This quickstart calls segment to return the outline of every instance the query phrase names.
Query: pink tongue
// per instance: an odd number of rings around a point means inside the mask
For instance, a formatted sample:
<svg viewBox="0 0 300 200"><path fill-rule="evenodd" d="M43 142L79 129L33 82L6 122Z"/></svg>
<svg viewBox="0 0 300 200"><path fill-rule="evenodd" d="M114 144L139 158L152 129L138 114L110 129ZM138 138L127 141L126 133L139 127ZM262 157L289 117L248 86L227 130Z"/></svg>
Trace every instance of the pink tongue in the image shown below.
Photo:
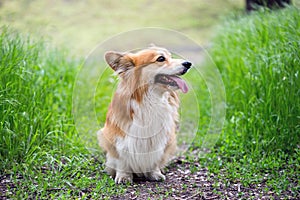
<svg viewBox="0 0 300 200"><path fill-rule="evenodd" d="M170 78L175 81L183 93L187 93L188 91L188 87L185 81L184 80L180 78L175 76L171 76Z"/></svg>

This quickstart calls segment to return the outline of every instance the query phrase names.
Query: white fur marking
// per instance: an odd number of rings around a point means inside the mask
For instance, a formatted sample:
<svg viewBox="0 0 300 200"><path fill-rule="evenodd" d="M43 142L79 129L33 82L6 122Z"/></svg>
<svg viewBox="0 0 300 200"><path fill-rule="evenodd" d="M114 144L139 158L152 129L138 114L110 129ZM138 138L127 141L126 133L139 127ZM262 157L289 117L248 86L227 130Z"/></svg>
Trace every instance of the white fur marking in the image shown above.
<svg viewBox="0 0 300 200"><path fill-rule="evenodd" d="M170 133L175 125L173 114L175 109L169 104L168 99L170 95L169 92L165 92L162 96L152 88L148 88L153 91L147 93L143 98L142 105L132 100L132 107L134 111L134 117L132 125L126 132L125 138L118 138L116 142L117 150L119 154L119 159L123 160L118 165L116 170L138 173L144 173L156 170L162 158L166 146L169 139L168 133Z"/></svg>

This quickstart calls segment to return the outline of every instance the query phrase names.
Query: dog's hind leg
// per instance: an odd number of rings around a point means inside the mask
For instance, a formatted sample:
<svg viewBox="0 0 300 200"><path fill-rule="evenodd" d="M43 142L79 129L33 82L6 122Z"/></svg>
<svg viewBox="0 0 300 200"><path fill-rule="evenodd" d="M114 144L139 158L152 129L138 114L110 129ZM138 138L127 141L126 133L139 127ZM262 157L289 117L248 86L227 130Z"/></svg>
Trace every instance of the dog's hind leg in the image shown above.
<svg viewBox="0 0 300 200"><path fill-rule="evenodd" d="M116 174L116 159L112 157L108 154L107 153L106 160L107 158L105 171L114 178L115 178Z"/></svg>
<svg viewBox="0 0 300 200"><path fill-rule="evenodd" d="M115 145L112 138L110 137L109 136L108 132L103 129L102 129L97 132L98 140L100 146L104 151L106 154L106 166L105 171L114 178L116 175L116 170L118 159L118 154L115 148ZM106 136L105 134L106 132Z"/></svg>

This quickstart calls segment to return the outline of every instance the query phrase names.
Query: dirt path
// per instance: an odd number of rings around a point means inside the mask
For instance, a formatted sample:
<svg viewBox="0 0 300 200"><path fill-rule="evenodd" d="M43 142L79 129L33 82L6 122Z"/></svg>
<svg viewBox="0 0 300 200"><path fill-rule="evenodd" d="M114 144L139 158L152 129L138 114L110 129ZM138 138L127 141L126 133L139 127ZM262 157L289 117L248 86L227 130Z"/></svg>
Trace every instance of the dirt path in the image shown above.
<svg viewBox="0 0 300 200"><path fill-rule="evenodd" d="M113 197L112 199L161 199L197 199L201 198L210 199L219 198L211 192L213 190L211 181L209 181L208 170L205 168L199 168L200 166L194 163L192 167L198 168L196 172L191 172L191 163L187 162L182 157L176 159L170 164L165 173L166 177L166 181L162 182L151 182L141 179L135 179L133 184L128 187L125 195Z"/></svg>
<svg viewBox="0 0 300 200"><path fill-rule="evenodd" d="M151 182L141 178L136 178L133 183L127 186L125 193L117 196L110 196L110 194L103 194L102 198L114 199L116 200L131 199L135 200L156 199L173 199L177 200L188 199L201 199L205 200L220 199L228 199L232 200L237 199L286 199L300 199L300 193L298 193L299 196L295 197L295 194L292 194L290 188L282 192L280 196L271 191L266 184L267 183L262 182L256 185L251 185L248 187L244 187L237 179L232 182L228 179L225 183L218 179L218 177L222 176L222 172L215 175L210 173L207 168L200 165L195 156L195 160L190 158L187 160L183 155L173 160L168 166L165 171L166 179L164 182ZM7 199L14 198L11 189L17 189L9 175L0 175L0 199ZM88 192L94 192L92 188L82 191L75 188L74 192L80 195L73 198L80 198L81 194L85 194L89 197ZM290 180L296 188L298 180ZM59 188L56 190L63 190L63 188ZM17 178L22 180L22 176Z"/></svg>
<svg viewBox="0 0 300 200"><path fill-rule="evenodd" d="M270 191L265 189L268 187L263 183L256 185L252 185L248 187L244 187L238 182L226 184L219 181L215 175L208 172L208 169L201 167L197 162L193 163L186 161L184 157L179 157L170 164L166 170L166 181L162 182L151 182L137 178L132 185L128 186L126 193L122 195L113 197L110 199L132 199L136 200L153 199L201 199L205 200L220 199L228 199L232 200L237 199L294 199L288 191L284 192L281 197Z"/></svg>

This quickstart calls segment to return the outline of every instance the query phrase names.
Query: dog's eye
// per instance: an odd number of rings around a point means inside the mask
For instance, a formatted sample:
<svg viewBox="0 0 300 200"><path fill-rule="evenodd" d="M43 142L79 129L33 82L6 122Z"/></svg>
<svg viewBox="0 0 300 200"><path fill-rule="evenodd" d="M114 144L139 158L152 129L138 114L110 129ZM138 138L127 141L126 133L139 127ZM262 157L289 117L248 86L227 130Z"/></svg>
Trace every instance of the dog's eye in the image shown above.
<svg viewBox="0 0 300 200"><path fill-rule="evenodd" d="M163 56L160 56L155 60L158 62L163 62L167 59Z"/></svg>

